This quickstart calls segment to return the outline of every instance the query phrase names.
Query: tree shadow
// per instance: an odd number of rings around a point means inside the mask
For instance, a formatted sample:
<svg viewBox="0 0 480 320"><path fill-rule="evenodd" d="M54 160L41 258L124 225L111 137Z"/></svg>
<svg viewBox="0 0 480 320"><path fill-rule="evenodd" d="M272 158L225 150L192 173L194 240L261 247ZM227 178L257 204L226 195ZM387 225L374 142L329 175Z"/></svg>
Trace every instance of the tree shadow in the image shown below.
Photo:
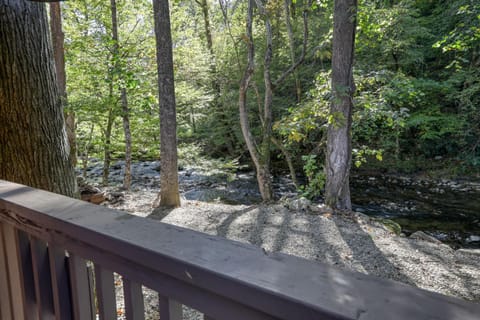
<svg viewBox="0 0 480 320"><path fill-rule="evenodd" d="M437 245L419 240L411 240L406 243L410 250L419 252L427 258L423 263L427 266L432 263L438 263L441 267L432 267L438 269L442 269L437 271L443 282L456 283L455 287L447 287L445 292L450 295L456 296L460 296L467 300L480 301L480 277L470 274L478 270L480 265L480 257L463 253L456 252L451 249L443 249L448 251L443 253L437 249Z"/></svg>
<svg viewBox="0 0 480 320"><path fill-rule="evenodd" d="M233 212L216 227L216 235L227 238L235 234L244 241L263 248L265 251L274 252L281 252L342 267L347 267L343 261L341 256L336 249L338 246L333 245L328 239L332 229L323 225L328 222L319 223L320 217L303 213L295 213L281 206L265 207L261 205L257 206L251 206L241 210ZM251 213L252 210L256 210L254 219L247 220L243 223L238 221L244 214ZM239 228L246 229L247 233L244 235L234 228ZM337 231L336 239L340 238Z"/></svg>
<svg viewBox="0 0 480 320"><path fill-rule="evenodd" d="M235 211L229 214L229 216L225 219L215 228L216 230L216 234L219 236L226 238L231 227L231 226L235 221L237 219L244 214L250 212L250 211L258 208L260 206L256 205L252 205L245 208L241 210Z"/></svg>
<svg viewBox="0 0 480 320"><path fill-rule="evenodd" d="M151 219L160 221L162 220L176 208L173 207L155 207L150 214L145 217Z"/></svg>
<svg viewBox="0 0 480 320"><path fill-rule="evenodd" d="M403 273L398 266L391 262L377 246L373 240L371 235L363 230L350 214L346 214L344 219L351 219L353 223L344 224L341 218L335 218L334 221L341 236L350 249L351 251L353 263L358 263L368 274L377 276L382 278L391 279L415 286L415 284L410 277Z"/></svg>

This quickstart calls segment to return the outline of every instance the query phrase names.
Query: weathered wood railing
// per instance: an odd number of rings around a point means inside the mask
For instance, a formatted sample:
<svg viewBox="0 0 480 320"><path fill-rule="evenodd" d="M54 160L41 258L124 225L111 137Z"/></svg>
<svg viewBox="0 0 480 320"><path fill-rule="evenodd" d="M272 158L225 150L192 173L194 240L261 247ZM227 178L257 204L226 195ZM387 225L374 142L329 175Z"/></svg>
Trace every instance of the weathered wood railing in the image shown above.
<svg viewBox="0 0 480 320"><path fill-rule="evenodd" d="M17 319L95 319L97 313L100 319L117 319L114 272L122 275L125 301L125 314L127 319L144 319L142 284L158 292L160 316L162 320L181 319L181 303L201 311L206 319L246 320L255 319L439 319L480 320L480 305L425 291L402 284L356 273L341 271L325 265L281 254L267 254L256 247L137 217L65 197L0 180L0 314L2 320Z"/></svg>

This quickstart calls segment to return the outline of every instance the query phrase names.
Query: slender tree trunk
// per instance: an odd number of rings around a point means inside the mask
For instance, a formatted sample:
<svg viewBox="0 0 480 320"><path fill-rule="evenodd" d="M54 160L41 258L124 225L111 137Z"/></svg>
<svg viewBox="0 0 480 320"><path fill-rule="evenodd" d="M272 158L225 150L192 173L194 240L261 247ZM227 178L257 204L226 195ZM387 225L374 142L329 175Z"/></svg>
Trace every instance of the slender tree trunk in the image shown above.
<svg viewBox="0 0 480 320"><path fill-rule="evenodd" d="M53 48L56 72L57 76L57 81L59 89L59 93L62 98L64 110L64 115L65 119L67 136L70 148L70 161L75 168L77 161L77 149L75 129L76 129L75 120L75 114L72 110L66 111L65 108L67 105L66 80L64 49L64 34L62 28L62 23L61 6L59 2L52 2L50 5L50 26L52 37Z"/></svg>
<svg viewBox="0 0 480 320"><path fill-rule="evenodd" d="M295 54L295 48L294 37L292 28L290 14L291 16L290 10L291 0L284 0L285 22L289 41L289 45L291 62L293 65L296 61ZM297 73L296 69L293 73L293 75L295 80L295 84L296 92L297 102L300 102L301 98L301 85L300 80Z"/></svg>
<svg viewBox="0 0 480 320"><path fill-rule="evenodd" d="M86 142L83 154L82 162L83 172L83 178L85 178L86 180L87 174L88 165L89 159L89 148L91 144L93 137L94 124L92 123L91 127L89 132L88 139Z"/></svg>
<svg viewBox="0 0 480 320"><path fill-rule="evenodd" d="M124 84L121 84L120 92L121 100L122 112L122 116L125 140L125 165L123 185L123 189L129 190L131 185L131 163L132 159L131 148L131 144L132 144L129 115L129 111L126 88L125 88ZM118 72L120 79L122 76L122 72L120 64L119 47L118 25L117 18L117 11L116 0L111 0L111 10L112 32L113 48L114 68Z"/></svg>
<svg viewBox="0 0 480 320"><path fill-rule="evenodd" d="M213 59L215 56L213 48L213 42L210 24L210 20L208 6L207 0L200 0L196 2L201 6L199 7L201 7L204 19L205 35L207 43L207 47ZM214 62L213 67L216 67Z"/></svg>
<svg viewBox="0 0 480 320"><path fill-rule="evenodd" d="M132 152L132 140L130 127L129 112L130 114L127 97L126 88L121 88L121 96L122 114L122 118L125 140L125 168L123 184L123 189L129 190L131 186L131 174Z"/></svg>
<svg viewBox="0 0 480 320"><path fill-rule="evenodd" d="M338 209L351 209L351 204L349 182L349 177L351 162L351 129L354 87L353 74L354 50L357 4L357 0L335 0L332 63L332 89L334 97L330 109L330 116L332 120L329 123L327 134L326 177L325 201L330 207Z"/></svg>
<svg viewBox="0 0 480 320"><path fill-rule="evenodd" d="M296 178L296 172L293 163L291 154L288 151L282 144L282 143L275 138L273 134L271 136L271 140L274 145L279 149L284 156L292 178L292 181L297 189L299 186L298 182ZM262 103L260 95L258 88L255 83L256 82L252 82L251 85L254 89L257 99L257 103L259 111L259 114L261 114L263 109L262 107ZM262 126L264 125L264 122L263 117L260 118Z"/></svg>
<svg viewBox="0 0 480 320"><path fill-rule="evenodd" d="M248 55L247 66L240 84L239 97L239 106L241 127L243 136L246 142L249 153L256 168L258 184L263 201L269 201L273 199L273 190L270 169L270 158L271 154L270 150L272 141L272 129L273 117L272 113L273 93L273 89L286 79L304 60L307 45L308 33L307 13L304 10L304 38L301 57L282 73L276 81L272 83L270 68L273 56L272 47L273 38L269 14L261 0L254 0L260 13L264 18L265 24L266 46L264 60L264 75L263 73L265 91L263 107L259 112L262 123L262 133L260 146L257 146L251 132L248 119L248 114L246 104L246 97L251 78L254 72L254 46L252 32L253 6L253 2L249 1L247 14L246 37L248 48Z"/></svg>
<svg viewBox="0 0 480 320"><path fill-rule="evenodd" d="M114 100L113 95L113 73L110 75L112 78L109 82L109 100L110 106L108 110L108 113L106 125L104 132L105 141L104 142L104 158L102 178L102 186L108 186L109 178L109 172L111 161L111 136L112 132L113 124L115 120L115 115L113 103Z"/></svg>
<svg viewBox="0 0 480 320"><path fill-rule="evenodd" d="M161 163L160 181L161 185L160 196L160 207L176 207L180 206L178 175L177 152L176 121L176 109L174 79L173 60L172 43L170 21L168 0L153 0L153 4L155 27L157 54L158 82L159 92L160 125Z"/></svg>
<svg viewBox="0 0 480 320"><path fill-rule="evenodd" d="M234 142L234 138L232 134L230 129L230 125L223 109L220 101L221 95L221 85L218 78L216 62L216 58L213 46L213 39L211 30L209 10L208 4L207 0L196 0L202 10L204 21L205 35L207 47L209 51L210 55L210 71L212 78L211 84L214 97L211 105L212 105L213 112L217 112L219 116L220 124L219 124L223 129L226 134L225 145L229 154L232 155L234 154L234 150L233 146Z"/></svg>
<svg viewBox="0 0 480 320"><path fill-rule="evenodd" d="M76 196L75 174L69 159L69 149L62 110L62 105L56 79L52 45L50 39L45 5L26 1L18 1L0 0L0 178L69 196Z"/></svg>
<svg viewBox="0 0 480 320"><path fill-rule="evenodd" d="M108 186L109 180L109 172L111 161L111 137L114 120L114 112L113 107L110 107L108 111L108 116L106 126L104 133L105 137L104 148L104 159L102 179L102 186ZM113 95L113 83L110 89ZM112 101L112 97L110 94L111 99Z"/></svg>
<svg viewBox="0 0 480 320"><path fill-rule="evenodd" d="M252 33L253 7L253 0L249 0L248 3L247 13L246 34L248 50L247 57L247 66L241 81L239 91L239 106L240 122L243 136L245 140L249 153L256 168L257 181L262 198L265 201L270 201L273 195L271 185L269 167L264 164L265 158L261 152L263 149L264 145L259 148L256 144L251 132L248 116L247 105L247 92L254 70L254 47ZM265 129L265 124L263 126Z"/></svg>
<svg viewBox="0 0 480 320"><path fill-rule="evenodd" d="M260 171L262 178L259 182L263 183L264 197L264 201L271 201L273 198L273 188L271 178L270 166L271 160L271 154L272 128L273 118L272 114L273 92L270 68L273 54L273 49L272 30L269 16L260 0L256 0L257 6L264 15L266 34L266 46L264 58L264 85L265 89L264 98L263 119L264 117L261 151L261 167Z"/></svg>
<svg viewBox="0 0 480 320"><path fill-rule="evenodd" d="M285 160L287 163L292 181L292 182L297 189L300 187L296 175L296 171L294 165L293 166L292 156L288 150L283 146L281 142L277 140L273 135L272 137L272 142L281 152L285 158Z"/></svg>

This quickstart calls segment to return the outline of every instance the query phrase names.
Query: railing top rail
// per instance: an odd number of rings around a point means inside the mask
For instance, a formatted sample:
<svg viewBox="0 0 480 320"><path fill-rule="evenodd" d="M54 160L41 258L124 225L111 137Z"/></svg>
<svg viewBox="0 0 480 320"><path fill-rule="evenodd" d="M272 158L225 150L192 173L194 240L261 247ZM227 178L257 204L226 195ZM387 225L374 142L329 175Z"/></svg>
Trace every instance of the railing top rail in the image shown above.
<svg viewBox="0 0 480 320"><path fill-rule="evenodd" d="M479 320L480 305L430 292L399 283L370 276L341 270L322 264L282 254L267 254L257 247L142 218L55 194L0 180L0 220L17 226L56 245L61 245L69 251L69 246L91 248L116 256L126 263L136 265L140 269L165 275L200 289L281 319L420 319ZM147 287L153 284L144 283Z"/></svg>

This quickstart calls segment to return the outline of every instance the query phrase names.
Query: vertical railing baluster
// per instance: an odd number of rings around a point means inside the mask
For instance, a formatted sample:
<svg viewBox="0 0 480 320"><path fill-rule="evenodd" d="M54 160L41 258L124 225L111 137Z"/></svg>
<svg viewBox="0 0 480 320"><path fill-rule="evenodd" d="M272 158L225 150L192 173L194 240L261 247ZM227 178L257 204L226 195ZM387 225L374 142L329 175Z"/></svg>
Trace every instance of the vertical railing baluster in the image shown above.
<svg viewBox="0 0 480 320"><path fill-rule="evenodd" d="M95 274L96 298L97 296L98 308L99 316L100 320L110 320L116 318L116 301L115 290L114 277L113 272L106 270L102 266L95 264L94 268Z"/></svg>
<svg viewBox="0 0 480 320"><path fill-rule="evenodd" d="M0 223L0 319L13 319L12 310L12 300L10 295L9 284L9 275L7 262L7 258L5 250L5 242L3 234L3 223Z"/></svg>
<svg viewBox="0 0 480 320"><path fill-rule="evenodd" d="M36 319L36 311L35 290L33 276L30 245L27 234L5 223L3 227L5 246L10 282L10 290L11 294L14 319Z"/></svg>
<svg viewBox="0 0 480 320"><path fill-rule="evenodd" d="M50 267L46 243L42 241L31 236L30 236L29 240L31 251L31 255L33 271L33 275L35 286L35 291L38 315L40 320L47 319L55 319L54 311Z"/></svg>
<svg viewBox="0 0 480 320"><path fill-rule="evenodd" d="M49 244L48 249L51 277L52 283L53 301L56 319L57 320L69 320L73 319L73 313L71 303L71 292L69 280L68 267L65 250L59 249Z"/></svg>
<svg viewBox="0 0 480 320"><path fill-rule="evenodd" d="M25 311L25 319L37 319L38 315L38 304L36 300L35 289L35 285L33 271L33 266L30 243L28 234L24 232L17 229L16 234L18 240L17 245L17 249L19 254L20 262L20 272L23 286L25 303L24 305Z"/></svg>
<svg viewBox="0 0 480 320"><path fill-rule="evenodd" d="M96 319L97 310L96 306L95 291L95 284L93 266L91 263L87 263L87 270L88 286L89 296L91 315L93 319Z"/></svg>
<svg viewBox="0 0 480 320"><path fill-rule="evenodd" d="M72 306L75 320L91 320L95 319L95 310L92 310L90 288L89 277L85 260L70 253L68 260L72 294Z"/></svg>
<svg viewBox="0 0 480 320"><path fill-rule="evenodd" d="M180 320L183 318L182 305L176 301L164 296L159 294L159 307L160 319L163 320Z"/></svg>
<svg viewBox="0 0 480 320"><path fill-rule="evenodd" d="M125 310L126 320L144 320L144 304L143 299L142 286L139 284L123 277L123 281Z"/></svg>

